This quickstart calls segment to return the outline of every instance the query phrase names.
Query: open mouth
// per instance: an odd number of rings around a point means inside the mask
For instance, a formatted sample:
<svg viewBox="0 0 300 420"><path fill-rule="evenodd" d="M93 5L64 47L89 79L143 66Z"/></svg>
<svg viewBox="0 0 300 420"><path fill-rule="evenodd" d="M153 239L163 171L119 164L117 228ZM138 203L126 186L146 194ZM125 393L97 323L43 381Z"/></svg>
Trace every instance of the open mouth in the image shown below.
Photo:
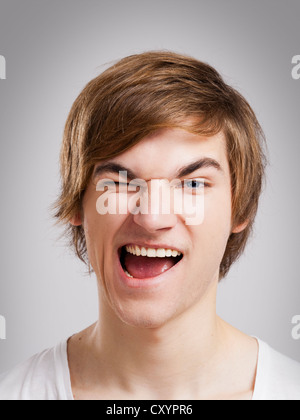
<svg viewBox="0 0 300 420"><path fill-rule="evenodd" d="M129 277L139 279L146 279L156 277L169 270L181 261L183 254L179 251L173 249L159 248L148 248L135 245L126 245L121 248L120 253L120 262L124 272Z"/></svg>

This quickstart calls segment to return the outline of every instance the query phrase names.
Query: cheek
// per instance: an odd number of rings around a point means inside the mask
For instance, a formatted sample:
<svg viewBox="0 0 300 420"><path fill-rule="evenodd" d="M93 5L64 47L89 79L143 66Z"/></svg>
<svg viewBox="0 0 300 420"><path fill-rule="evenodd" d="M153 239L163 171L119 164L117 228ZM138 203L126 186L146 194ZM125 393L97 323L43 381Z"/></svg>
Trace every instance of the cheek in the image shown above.
<svg viewBox="0 0 300 420"><path fill-rule="evenodd" d="M123 223L124 216L120 215L109 215L111 214L102 215L98 214L95 205L84 208L85 210L83 224L86 242L88 257L91 264L96 273L99 273L104 261L112 255L113 241L115 234Z"/></svg>
<svg viewBox="0 0 300 420"><path fill-rule="evenodd" d="M210 195L209 194L205 197L204 206L204 224L210 225L212 229L219 233L220 235L223 233L227 236L229 236L231 228L231 221L232 217L231 214L232 210L231 205L231 194L230 187L229 185Z"/></svg>
<svg viewBox="0 0 300 420"><path fill-rule="evenodd" d="M113 214L108 207L108 212L106 211L107 214L100 214L98 210L99 204L99 200L102 196L98 193L93 192L89 194L84 203L84 213L83 226L85 231L86 237L95 242L103 242L107 236L108 232L112 232L114 227L118 225L119 221L122 216Z"/></svg>
<svg viewBox="0 0 300 420"><path fill-rule="evenodd" d="M210 197L205 200L204 217L203 223L197 227L197 234L198 238L197 241L208 259L216 259L221 261L223 257L229 236L231 232L231 202L229 193L219 194L219 197Z"/></svg>

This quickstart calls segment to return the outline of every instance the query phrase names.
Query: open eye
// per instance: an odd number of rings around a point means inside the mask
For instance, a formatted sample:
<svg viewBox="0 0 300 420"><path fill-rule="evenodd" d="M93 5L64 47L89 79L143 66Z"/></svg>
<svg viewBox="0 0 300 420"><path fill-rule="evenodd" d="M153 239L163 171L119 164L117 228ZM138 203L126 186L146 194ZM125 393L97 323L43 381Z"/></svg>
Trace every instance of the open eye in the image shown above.
<svg viewBox="0 0 300 420"><path fill-rule="evenodd" d="M193 190L198 190L205 187L206 185L204 181L202 180L197 179L194 179L190 180L185 180L184 183L184 188L187 188Z"/></svg>
<svg viewBox="0 0 300 420"><path fill-rule="evenodd" d="M181 182L181 184L180 188L183 189L184 192L187 193L199 194L203 192L205 188L210 186L211 185L202 178L197 178L195 179L187 179Z"/></svg>

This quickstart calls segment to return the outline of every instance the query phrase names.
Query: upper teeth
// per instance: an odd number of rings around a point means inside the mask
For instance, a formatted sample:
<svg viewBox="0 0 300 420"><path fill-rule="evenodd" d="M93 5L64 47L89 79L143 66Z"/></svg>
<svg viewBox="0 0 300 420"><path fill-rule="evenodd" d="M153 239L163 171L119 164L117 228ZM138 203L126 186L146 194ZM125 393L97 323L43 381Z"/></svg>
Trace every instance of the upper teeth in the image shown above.
<svg viewBox="0 0 300 420"><path fill-rule="evenodd" d="M175 257L180 256L183 254L182 253L176 250L161 248L157 249L151 248L140 247L136 245L127 245L126 247L126 251L131 254L138 256L157 257L163 258L166 257Z"/></svg>

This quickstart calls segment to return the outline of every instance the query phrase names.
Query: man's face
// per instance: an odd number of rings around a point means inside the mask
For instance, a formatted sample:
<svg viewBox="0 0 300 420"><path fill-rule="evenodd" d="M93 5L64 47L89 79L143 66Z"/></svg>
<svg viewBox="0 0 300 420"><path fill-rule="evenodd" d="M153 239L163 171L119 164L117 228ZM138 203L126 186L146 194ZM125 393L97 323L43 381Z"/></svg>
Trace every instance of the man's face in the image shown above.
<svg viewBox="0 0 300 420"><path fill-rule="evenodd" d="M106 165L104 170L102 161L94 170L95 177L91 181L86 191L83 202L83 218L82 222L85 233L89 260L97 276L101 297L119 319L130 325L144 327L158 327L179 316L189 309L201 304L218 282L219 268L231 230L231 186L225 139L223 133L210 137L201 137L180 129L164 129L145 138L129 150L109 161L112 165ZM169 215L161 212L155 214L147 213L106 214L101 216L95 207L101 193L96 190L96 184L102 179L110 179L119 183L119 175L114 168L126 169L136 177L146 181L161 179L174 180L181 173L181 179L186 181L192 190L197 188L197 183L189 181L202 179L205 187L200 190L204 197L204 219L200 225L188 225L184 214L176 214L172 210ZM170 250L177 251L182 255L175 256L170 256ZM148 193L150 207L152 191L150 187Z"/></svg>

